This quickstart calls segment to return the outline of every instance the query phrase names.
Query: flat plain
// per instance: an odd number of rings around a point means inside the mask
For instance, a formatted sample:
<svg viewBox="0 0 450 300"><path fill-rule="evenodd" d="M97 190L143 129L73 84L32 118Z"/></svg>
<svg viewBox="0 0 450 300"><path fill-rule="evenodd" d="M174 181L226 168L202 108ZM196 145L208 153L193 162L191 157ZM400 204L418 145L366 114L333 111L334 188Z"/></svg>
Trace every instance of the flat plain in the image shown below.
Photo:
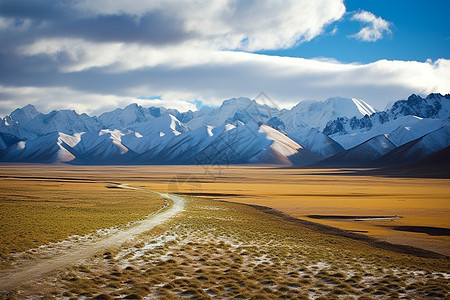
<svg viewBox="0 0 450 300"><path fill-rule="evenodd" d="M119 246L102 249L94 255L82 258L73 265L1 290L0 297L7 299L37 297L62 299L93 298L103 299L124 298L132 299L151 298L171 299L184 298L270 299L279 298L312 299L396 299L448 298L450 273L448 228L450 212L449 181L444 179L421 179L360 176L341 170L314 170L265 167L150 166L1 165L0 169L1 259L0 288L2 276L34 266L39 262L52 261L65 255L83 243L84 247L134 226L149 215L165 210L165 204L174 205L171 201L151 191L181 195L186 201L182 212ZM392 217L396 218L342 219L337 216L364 217ZM408 245L431 251L417 251L397 244ZM314 219L311 215L336 217ZM386 241L392 244L380 244L375 241Z"/></svg>

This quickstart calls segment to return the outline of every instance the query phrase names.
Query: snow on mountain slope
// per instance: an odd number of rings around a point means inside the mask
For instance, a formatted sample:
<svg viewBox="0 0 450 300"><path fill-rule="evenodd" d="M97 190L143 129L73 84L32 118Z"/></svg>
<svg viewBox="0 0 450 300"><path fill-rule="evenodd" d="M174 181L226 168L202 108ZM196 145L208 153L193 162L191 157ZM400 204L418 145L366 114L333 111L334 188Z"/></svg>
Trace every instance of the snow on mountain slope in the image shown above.
<svg viewBox="0 0 450 300"><path fill-rule="evenodd" d="M212 130L211 142L194 156L192 160L202 164L233 164L256 163L267 163L292 164L288 157L297 152L295 147L301 148L301 146L292 141L281 133L265 125L260 126L253 122L246 124L238 121L233 124L226 124ZM275 132L280 133L277 136Z"/></svg>
<svg viewBox="0 0 450 300"><path fill-rule="evenodd" d="M80 134L80 140L76 145L72 146L76 159L71 163L82 164L118 164L129 163L137 154L122 144L122 138L124 133L118 130L99 130L101 131Z"/></svg>
<svg viewBox="0 0 450 300"><path fill-rule="evenodd" d="M261 125L258 132L265 134L267 139L273 141L268 150L267 148L262 150L255 156L249 159L250 162L267 163L291 165L292 164L299 166L303 166L311 164L320 160L321 157L312 153L282 133L266 125Z"/></svg>
<svg viewBox="0 0 450 300"><path fill-rule="evenodd" d="M18 123L11 123L11 121L8 116L1 120L0 127L0 132L16 136L17 137L21 140L24 140L33 138L37 137L37 134L30 131L29 129Z"/></svg>
<svg viewBox="0 0 450 300"><path fill-rule="evenodd" d="M390 141L387 134L376 136L363 143L329 158L321 161L315 166L338 167L364 167L371 166L374 161L375 161L387 153L395 149L396 148L395 144Z"/></svg>
<svg viewBox="0 0 450 300"><path fill-rule="evenodd" d="M159 112L155 113L155 115L152 115L150 110L138 105L136 103L128 105L124 109L118 108L113 111L104 113L99 116L98 119L106 128L113 129L121 129L126 128L131 125L136 123L149 121L151 119L159 116Z"/></svg>
<svg viewBox="0 0 450 300"><path fill-rule="evenodd" d="M27 139L36 137L37 135L33 133L27 128L26 129L26 124L32 119L38 115L39 113L34 106L29 104L22 108L18 108L13 111L10 115L3 118L0 123L0 132L10 134L15 136L21 139Z"/></svg>
<svg viewBox="0 0 450 300"><path fill-rule="evenodd" d="M113 129L126 129L138 123L148 122L163 116L170 114L174 116L182 122L188 122L193 118L194 114L192 111L184 112L180 112L175 109L168 109L160 107L153 107L145 108L135 103L129 105L122 109L118 108L113 111L104 113L99 116L98 119L106 128Z"/></svg>
<svg viewBox="0 0 450 300"><path fill-rule="evenodd" d="M418 138L434 131L441 127L450 126L450 119L423 119L417 118L408 124L404 123L395 130L389 134L389 138L397 145L395 146L400 146L408 142Z"/></svg>
<svg viewBox="0 0 450 300"><path fill-rule="evenodd" d="M423 159L450 146L450 123L415 140L409 142L400 147L399 147L388 153L375 162L379 165L394 165L410 163Z"/></svg>
<svg viewBox="0 0 450 300"><path fill-rule="evenodd" d="M433 119L425 119L414 116L405 116L395 120L379 125L368 131L357 131L350 134L342 135L337 134L329 136L347 150L376 136L384 134L388 134L390 139L396 146L400 146L408 142L418 138L447 124L450 122L449 120Z"/></svg>
<svg viewBox="0 0 450 300"><path fill-rule="evenodd" d="M431 94L424 98L413 94L406 100L400 100L395 102L392 107L385 111L375 113L369 116L365 116L362 118L355 117L351 118L345 117L338 117L328 123L323 130L323 133L332 136L364 132L383 124L406 116L416 116L422 118L445 119L450 118L450 94L444 96L440 94Z"/></svg>
<svg viewBox="0 0 450 300"><path fill-rule="evenodd" d="M188 131L189 130L185 124L181 122L174 116L170 114L165 115L154 119L150 121L140 123L136 123L130 127L127 134L124 134L121 140L123 145L137 153L141 154L151 149L155 152L158 149L162 149L171 139Z"/></svg>
<svg viewBox="0 0 450 300"><path fill-rule="evenodd" d="M252 122L258 123L259 122L263 123L272 117L278 115L279 113L278 109L257 103L256 101L243 97L238 98L234 98L224 101L220 107L215 109L205 108L195 113L193 119L187 123L188 127L194 129L209 125L215 127L223 125L225 123L232 123L238 121L245 123Z"/></svg>
<svg viewBox="0 0 450 300"><path fill-rule="evenodd" d="M27 127L26 129L26 124L32 119L39 114L39 113L33 105L27 105L26 107L20 108L15 109L10 115L3 118L0 123L0 132L11 134L21 139L26 139L33 138L37 136L36 134L31 132Z"/></svg>
<svg viewBox="0 0 450 300"><path fill-rule="evenodd" d="M30 130L40 136L55 132L60 132L68 134L79 132L99 131L102 127L101 123L95 118L90 117L84 113L80 115L72 110L62 110L60 111L53 111L48 114L40 114L25 124Z"/></svg>
<svg viewBox="0 0 450 300"><path fill-rule="evenodd" d="M149 136L147 135L156 136L165 136L163 135L175 136L185 132L189 130L187 126L183 123L179 121L176 117L170 114L168 114L147 122L137 123L127 128L131 130L139 133L144 136Z"/></svg>
<svg viewBox="0 0 450 300"><path fill-rule="evenodd" d="M162 149L172 138L172 136L143 136L138 133L132 132L129 134L127 134L122 137L122 144L137 154L141 154L151 149L155 151L158 149Z"/></svg>
<svg viewBox="0 0 450 300"><path fill-rule="evenodd" d="M0 154L0 161L15 162L51 163L66 162L72 161L76 158L72 153L71 147L77 144L80 139L81 134L68 135L61 133L51 133L51 134L26 141L21 141L9 147Z"/></svg>
<svg viewBox="0 0 450 300"><path fill-rule="evenodd" d="M211 126L205 126L189 131L184 134L176 136L162 149L152 149L140 155L137 159L139 163L162 164L190 164L219 165L253 163L265 163L291 165L292 163L306 165L319 160L319 157L313 154L296 143L280 132L266 125L260 126L253 122L246 124L238 121L233 124L227 124L214 128Z"/></svg>
<svg viewBox="0 0 450 300"><path fill-rule="evenodd" d="M450 117L450 94L444 95L435 93L433 94L429 94L427 97L423 98L417 95L412 95L406 100L402 100L396 101L388 111L388 113L392 119L399 117L399 116L412 115L418 116L424 118L439 118L444 119Z"/></svg>
<svg viewBox="0 0 450 300"><path fill-rule="evenodd" d="M337 97L333 98L330 98L323 102L315 101L303 101L299 103L290 110L283 110L279 118L283 121L286 131L292 131L303 127L314 128L320 131L322 131L328 122L337 118L338 117L345 117L350 118L356 116L361 117L375 113L375 109L362 100Z"/></svg>
<svg viewBox="0 0 450 300"><path fill-rule="evenodd" d="M49 163L66 162L82 164L100 164L104 163L111 164L115 164L128 162L137 155L121 143L121 131L102 130L97 132L81 133L77 133L70 135L58 132L28 140L19 142L9 147L0 154L0 161L19 162L28 162Z"/></svg>
<svg viewBox="0 0 450 300"><path fill-rule="evenodd" d="M254 142L257 128L248 129L251 127L237 121L235 125L229 124L223 125L216 128L209 126L198 128L181 135L174 137L162 150L155 154L155 148L149 151L140 156L140 161L145 161L156 163L195 164L219 164L242 163L246 161L248 154L243 151L249 143Z"/></svg>
<svg viewBox="0 0 450 300"><path fill-rule="evenodd" d="M301 145L313 153L318 155L323 158L330 157L345 150L344 148L335 141L316 129L312 128L300 128L298 129L287 132L288 137Z"/></svg>
<svg viewBox="0 0 450 300"><path fill-rule="evenodd" d="M299 149L304 148L300 146L300 145L278 131L266 125L261 125L258 132L266 134L266 138L270 140L274 141L270 147L275 151L284 156L288 157L293 155L297 153Z"/></svg>
<svg viewBox="0 0 450 300"><path fill-rule="evenodd" d="M39 114L40 114L34 106L30 104L29 104L21 108L19 108L13 111L10 115L10 119L11 119L18 123L24 124L29 121L31 120Z"/></svg>
<svg viewBox="0 0 450 300"><path fill-rule="evenodd" d="M136 160L139 162L148 164L152 162L160 164L168 163L169 164L173 163L186 164L203 164L203 161L197 161L193 158L197 153L203 150L210 143L214 140L213 127L211 126L206 126L192 130L180 135L175 136L166 142L156 144L147 151L138 156Z"/></svg>
<svg viewBox="0 0 450 300"><path fill-rule="evenodd" d="M355 98L352 98L353 103L355 104L359 111L363 116L366 115L370 116L371 115L377 111L370 105L366 102L362 100L359 100Z"/></svg>
<svg viewBox="0 0 450 300"><path fill-rule="evenodd" d="M99 130L102 126L95 117L91 117L84 113L81 115L72 110L53 111L48 114L39 113L33 105L28 105L23 108L15 110L10 116L6 116L2 121L0 125L0 132L3 132L15 135L22 140L26 140L49 134L49 133L60 132L67 134L73 134L77 132L83 132Z"/></svg>

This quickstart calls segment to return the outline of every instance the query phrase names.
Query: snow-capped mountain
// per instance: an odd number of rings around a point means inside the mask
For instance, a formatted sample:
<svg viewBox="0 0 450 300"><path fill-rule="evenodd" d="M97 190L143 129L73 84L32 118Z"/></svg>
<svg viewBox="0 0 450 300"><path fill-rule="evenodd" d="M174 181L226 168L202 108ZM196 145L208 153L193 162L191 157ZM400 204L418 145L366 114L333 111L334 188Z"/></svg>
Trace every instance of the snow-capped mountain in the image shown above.
<svg viewBox="0 0 450 300"><path fill-rule="evenodd" d="M74 160L76 156L71 153L71 148L79 142L81 136L80 134L68 135L56 132L44 136L24 141L20 141L9 147L0 153L0 161L15 162L51 163L62 162L68 162Z"/></svg>
<svg viewBox="0 0 450 300"><path fill-rule="evenodd" d="M359 131L344 135L333 134L329 136L347 150L370 139L378 135L387 134L389 138L397 147L418 138L443 126L450 126L450 119L427 119L414 116L405 116L394 120L374 127L368 131Z"/></svg>
<svg viewBox="0 0 450 300"><path fill-rule="evenodd" d="M367 115L371 115L376 112L374 108L362 100L337 97L333 98L330 98L323 102L311 101L303 101L296 105L291 110L287 110L282 114L280 118L284 123L286 130L292 129L293 130L304 127L316 129L322 131L330 120L333 120L340 117L349 118L355 117L359 118Z"/></svg>
<svg viewBox="0 0 450 300"><path fill-rule="evenodd" d="M0 121L0 161L11 162L62 162L80 164L272 164L304 166L314 164L322 166L373 166L412 162L426 157L447 147L450 133L450 95L431 94L424 98L412 94L407 100L396 101L388 110L378 112L362 100L335 97L322 102L303 101L290 110L281 110L243 97L226 100L217 108L205 107L197 111L182 112L172 109L152 107L147 108L134 104L101 114L98 118L68 110L55 111L45 114L38 112L32 104L17 109Z"/></svg>
<svg viewBox="0 0 450 300"><path fill-rule="evenodd" d="M419 161L450 146L450 126L447 125L442 127L423 136L407 143L391 151L376 161L376 165L397 165Z"/></svg>
<svg viewBox="0 0 450 300"><path fill-rule="evenodd" d="M39 113L33 105L29 104L22 108L18 108L12 112L10 116L9 117L10 122L8 123L19 123L24 124L29 121L36 117Z"/></svg>
<svg viewBox="0 0 450 300"><path fill-rule="evenodd" d="M145 122L156 117L160 116L159 110L153 110L144 108L134 103L129 105L122 109L118 108L113 111L104 113L99 116L98 119L106 128L115 129L120 129L125 128L136 123Z"/></svg>
<svg viewBox="0 0 450 300"><path fill-rule="evenodd" d="M398 147L394 141L390 139L390 135L384 134L376 136L352 148L327 159L321 161L316 165L331 167L363 167L386 166L392 166L412 163L421 160L450 146L450 128L449 123L416 139L410 141Z"/></svg>
<svg viewBox="0 0 450 300"><path fill-rule="evenodd" d="M328 122L323 130L323 133L330 136L342 135L362 132L367 131L382 124L392 121L405 116L414 116L424 118L446 119L450 117L450 94L445 95L437 94L431 94L424 98L413 94L406 100L400 100L394 103L391 108L387 109L386 111L378 112L365 116L361 118L355 117L350 118L345 116L337 118Z"/></svg>
<svg viewBox="0 0 450 300"><path fill-rule="evenodd" d="M118 108L113 111L104 113L99 116L98 119L103 125L105 128L114 129L125 129L137 124L154 120L157 118L171 114L183 122L187 122L191 120L194 114L192 111L184 112L182 113L175 109L168 109L164 108L154 107L145 108L135 103L129 105L122 109Z"/></svg>
<svg viewBox="0 0 450 300"><path fill-rule="evenodd" d="M172 137L183 133L189 131L188 127L174 116L170 114L167 114L156 118L153 120L140 123L135 123L127 128L131 130L139 133L144 136L163 136L167 135Z"/></svg>
<svg viewBox="0 0 450 300"><path fill-rule="evenodd" d="M270 120L276 124L276 128L282 129L290 137L295 141L301 144L312 152L325 158L332 156L344 150L338 143L321 132L328 122L333 119L339 117L351 118L352 117L360 117L375 113L375 109L365 102L361 100L337 97L330 98L323 102L311 101L304 101L299 103L290 110L283 110L277 117Z"/></svg>
<svg viewBox="0 0 450 300"><path fill-rule="evenodd" d="M7 116L1 120L0 125L0 132L8 134L13 135L20 139L27 139L32 138L37 136L29 131L24 125L31 120L39 114L39 113L34 106L30 104L22 108L18 108L12 112L9 116Z"/></svg>
<svg viewBox="0 0 450 300"><path fill-rule="evenodd" d="M254 100L244 97L239 98L234 98L224 101L220 107L216 109L206 108L202 109L194 114L195 117L186 124L190 127L188 128L195 129L207 125L216 127L224 124L225 123L232 123L238 121L245 123L253 122L254 123L265 123L271 118L280 114L279 109L260 104Z"/></svg>
<svg viewBox="0 0 450 300"><path fill-rule="evenodd" d="M72 146L73 151L76 155L76 158L71 163L84 164L110 164L112 161L115 164L119 164L130 163L137 154L122 144L122 132L115 130L101 130L96 133L83 133L80 140L76 145Z"/></svg>
<svg viewBox="0 0 450 300"><path fill-rule="evenodd" d="M67 134L71 134L79 132L86 132L98 130L103 127L101 123L95 117L91 117L84 113L82 114L78 114L73 110L62 110L60 111L53 111L48 114L39 114L25 124L26 127L32 132L40 136L55 132L62 132Z"/></svg>
<svg viewBox="0 0 450 300"><path fill-rule="evenodd" d="M295 130L289 129L286 133L291 139L302 145L307 149L323 158L327 158L343 151L345 151L343 147L335 141L326 135L314 128L302 127Z"/></svg>
<svg viewBox="0 0 450 300"><path fill-rule="evenodd" d="M312 153L290 139L282 133L266 125L258 125L254 123L246 124L238 121L233 124L227 124L216 127L208 126L196 129L177 136L172 139L161 149L152 149L138 156L136 160L140 163L163 164L209 164L213 165L253 163L262 164L262 163L292 165L307 165L319 160L320 157Z"/></svg>
<svg viewBox="0 0 450 300"><path fill-rule="evenodd" d="M442 119L450 117L450 98L450 94L444 95L433 93L424 98L417 95L412 95L406 100L400 100L394 103L392 107L388 110L388 114L392 120L401 116L412 115L424 118L438 118Z"/></svg>
<svg viewBox="0 0 450 300"><path fill-rule="evenodd" d="M98 121L96 117L91 117L84 113L83 114L79 114L72 110L53 111L47 114L38 113L33 105L28 105L21 109L16 109L10 116L6 116L2 121L0 127L0 132L8 133L16 136L22 140L26 140L37 137L46 135L51 133L60 132L67 134L71 134L79 132L95 131L100 129L104 126Z"/></svg>

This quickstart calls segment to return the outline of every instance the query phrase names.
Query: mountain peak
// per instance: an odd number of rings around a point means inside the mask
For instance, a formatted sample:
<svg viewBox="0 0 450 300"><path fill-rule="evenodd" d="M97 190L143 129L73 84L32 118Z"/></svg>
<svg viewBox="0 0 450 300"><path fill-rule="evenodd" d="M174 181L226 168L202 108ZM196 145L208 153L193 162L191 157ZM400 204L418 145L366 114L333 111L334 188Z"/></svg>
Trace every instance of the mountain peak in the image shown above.
<svg viewBox="0 0 450 300"><path fill-rule="evenodd" d="M35 107L35 106L29 104L21 108L18 108L12 112L10 116L13 120L18 122L19 123L24 123L29 121L39 114L39 113Z"/></svg>
<svg viewBox="0 0 450 300"><path fill-rule="evenodd" d="M298 104L289 111L283 114L283 121L286 126L286 131L295 130L299 128L308 127L314 128L321 131L326 127L327 123L338 118L364 117L364 116L375 112L374 108L362 100L339 97L335 97L322 101L303 101Z"/></svg>
<svg viewBox="0 0 450 300"><path fill-rule="evenodd" d="M334 97L326 100L324 104L332 105L334 111L338 114L348 115L352 114L354 116L358 115L357 110L362 116L366 115L370 115L376 112L374 108L363 100L352 98Z"/></svg>
<svg viewBox="0 0 450 300"><path fill-rule="evenodd" d="M443 95L439 93L433 93L429 94L426 98L427 99L442 99L440 98L450 99L450 94L447 94Z"/></svg>
<svg viewBox="0 0 450 300"><path fill-rule="evenodd" d="M126 110L135 110L143 107L140 106L136 103L132 103L128 105L123 109Z"/></svg>
<svg viewBox="0 0 450 300"><path fill-rule="evenodd" d="M244 108L250 105L254 100L249 99L251 98L243 97L239 97L237 98L233 98L226 100L224 100L220 108L231 107L229 106L235 107Z"/></svg>

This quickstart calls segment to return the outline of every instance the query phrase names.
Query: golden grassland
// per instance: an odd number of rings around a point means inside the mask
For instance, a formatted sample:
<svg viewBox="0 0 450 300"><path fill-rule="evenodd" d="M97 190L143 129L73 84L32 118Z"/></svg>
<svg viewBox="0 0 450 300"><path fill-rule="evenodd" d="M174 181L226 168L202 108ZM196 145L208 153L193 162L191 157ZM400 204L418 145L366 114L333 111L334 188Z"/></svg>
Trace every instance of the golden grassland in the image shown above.
<svg viewBox="0 0 450 300"><path fill-rule="evenodd" d="M426 234L391 230L396 226L428 226L442 228L450 228L450 179L396 178L374 176L355 176L344 170L320 170L235 166L226 167L214 166L116 166L18 165L0 166L0 171L3 176L21 176L75 179L86 181L123 182L157 191L186 193L194 195L208 195L214 199L268 206L284 212L295 217L348 230L352 230L388 241L422 248L450 256L450 236L434 236ZM313 215L348 215L401 216L402 218L394 220L354 222L322 219L311 219L306 216Z"/></svg>
<svg viewBox="0 0 450 300"><path fill-rule="evenodd" d="M189 194L186 210L175 218L117 249L108 249L81 264L9 293L0 293L0 299L20 299L31 297L78 299L82 298L113 299L117 298L138 299L146 297L162 299L192 298L197 299L399 299L440 299L450 297L449 279L450 261L444 258L426 258L380 249L367 242L329 234L276 215L269 214L249 206L215 200L222 200L270 206L296 217L306 219L309 214L368 215L400 215L404 218L390 221L343 222L324 220L313 221L353 230L367 230L367 234L394 241L404 238L403 242L421 246L421 242L433 245L425 249L442 251L449 248L448 236L434 237L419 233L397 232L386 226L401 224L431 226L449 228L449 180L370 177L343 175L331 175L328 171L267 168L262 167L122 166L109 167L17 165L2 165L0 169L0 185L2 210L14 212L21 222L16 223L19 230L28 218L37 220L55 232L67 232L51 238L39 239L34 245L64 238L72 234L86 234L84 216L91 219L91 230L119 224L122 213L127 213L130 220L141 217L158 208L162 204L146 192L107 188L110 183L119 182L149 190ZM62 221L56 227L53 220L67 216L65 209L73 213L83 215L81 225ZM43 219L33 217L34 206L42 214L54 214ZM19 244L12 235L4 238L12 245L5 253Z"/></svg>
<svg viewBox="0 0 450 300"><path fill-rule="evenodd" d="M450 265L448 260L424 258L374 248L363 242L330 235L306 228L277 216L267 214L251 207L199 198L189 199L185 212L169 222L143 235L135 241L126 244L120 249L100 253L89 261L61 272L52 279L43 280L36 285L25 286L8 297L19 299L32 295L50 299L66 298L71 299L87 298L102 299L141 299L145 297L161 299L356 299L439 299L449 296L448 273Z"/></svg>
<svg viewBox="0 0 450 300"><path fill-rule="evenodd" d="M209 198L271 207L298 218L353 231L359 232L391 242L424 248L450 256L450 236L434 236L423 233L416 233L392 230L397 226L423 226L441 228L450 228L450 180L445 179L401 178L394 178L367 176L331 175L326 170L306 170L263 168L241 168L231 167L223 170L211 180L190 174L178 174L180 184L172 189L189 194L210 195ZM384 216L402 216L394 220L375 220L360 222L323 219L309 219L308 215ZM182 178L188 178L186 182Z"/></svg>
<svg viewBox="0 0 450 300"><path fill-rule="evenodd" d="M97 183L64 182L2 178L0 182L0 270L11 265L11 253L17 253L49 243L63 240L70 236L77 235L85 235L101 229L117 226L123 226L130 222L141 218L159 209L163 204L160 196L150 194L132 190L109 189L105 184Z"/></svg>

